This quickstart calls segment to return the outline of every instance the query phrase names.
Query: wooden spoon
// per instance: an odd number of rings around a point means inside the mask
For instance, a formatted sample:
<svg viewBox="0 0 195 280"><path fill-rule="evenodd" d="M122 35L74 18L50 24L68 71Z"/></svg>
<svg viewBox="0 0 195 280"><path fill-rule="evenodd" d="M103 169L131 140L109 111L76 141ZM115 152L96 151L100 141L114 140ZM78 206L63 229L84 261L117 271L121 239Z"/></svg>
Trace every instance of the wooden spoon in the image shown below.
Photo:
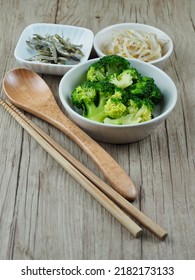
<svg viewBox="0 0 195 280"><path fill-rule="evenodd" d="M3 82L3 88L7 96L11 101L14 104L18 107L48 122L56 127L78 144L96 164L112 187L128 200L132 201L136 198L137 192L130 178L116 161L99 145L82 130L69 120L61 110L57 104L51 91L46 83L39 75L32 71L24 68L18 68L10 71L5 75Z"/></svg>

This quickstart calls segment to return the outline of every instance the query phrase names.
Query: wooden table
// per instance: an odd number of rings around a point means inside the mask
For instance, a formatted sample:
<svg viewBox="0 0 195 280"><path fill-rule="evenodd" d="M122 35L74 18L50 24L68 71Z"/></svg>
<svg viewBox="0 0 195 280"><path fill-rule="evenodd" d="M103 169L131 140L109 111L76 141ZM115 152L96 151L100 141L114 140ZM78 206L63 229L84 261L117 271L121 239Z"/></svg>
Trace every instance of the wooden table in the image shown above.
<svg viewBox="0 0 195 280"><path fill-rule="evenodd" d="M0 255L0 259L160 259L195 259L195 174L194 170L195 140L195 59L194 52L195 38L194 34L195 24L195 0L164 1L150 0L146 1L140 0L46 0L42 1L34 0L0 0L0 19L1 35L0 46L1 60L0 75L2 80L7 71L18 66L14 57L14 49L21 33L26 26L32 23L45 22L82 26L90 29L95 33L108 25L124 22L135 22L144 23L158 27L168 33L174 42L174 52L164 71L172 78L178 88L178 101L174 110L167 120L159 126L153 135L141 141L125 145L116 145L100 143L126 171L132 178L140 194L133 204L167 230L169 235L165 241L161 241L145 229L141 238L135 238L122 226L102 207L67 173L28 135L1 106L0 111ZM41 120L27 113L25 114L97 175L103 178L96 167L77 145L55 128ZM51 88L60 107L62 108L58 95L58 87L61 77L55 76L43 75L44 79ZM2 99L6 98L2 89L1 94Z"/></svg>

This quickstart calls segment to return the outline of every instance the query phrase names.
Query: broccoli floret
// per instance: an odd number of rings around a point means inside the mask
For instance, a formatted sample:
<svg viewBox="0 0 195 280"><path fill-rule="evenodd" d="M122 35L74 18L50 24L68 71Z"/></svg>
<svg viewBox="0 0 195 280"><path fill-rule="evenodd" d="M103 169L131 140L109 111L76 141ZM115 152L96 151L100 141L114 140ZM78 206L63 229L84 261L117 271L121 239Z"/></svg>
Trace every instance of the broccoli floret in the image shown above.
<svg viewBox="0 0 195 280"><path fill-rule="evenodd" d="M74 106L75 106L79 109L83 109L84 110L86 109L84 104L87 102L88 103L93 102L91 103L95 103L97 98L96 91L96 90L93 83L89 82L85 82L75 88L73 91L71 95L71 100Z"/></svg>
<svg viewBox="0 0 195 280"><path fill-rule="evenodd" d="M144 77L142 77L138 82L131 85L130 88L130 95L134 97L136 96L137 97L143 99L147 99L154 103L155 105L159 103L162 95L160 90L156 85L154 82L154 79L146 76Z"/></svg>
<svg viewBox="0 0 195 280"><path fill-rule="evenodd" d="M115 118L113 119L108 117L104 119L104 123L109 124L115 124L119 125L128 124L134 124L144 122L152 119L153 115L152 117L153 104L148 100L147 99L143 100L136 98L134 100L132 99L129 100L124 114L117 118Z"/></svg>
<svg viewBox="0 0 195 280"><path fill-rule="evenodd" d="M87 72L87 80L93 82L102 81L106 79L106 76L104 66L98 61L94 63L89 67L89 68Z"/></svg>
<svg viewBox="0 0 195 280"><path fill-rule="evenodd" d="M138 70L134 68L130 68L129 71L132 77L133 83L133 84L137 82L141 79L142 76L141 75L138 71Z"/></svg>
<svg viewBox="0 0 195 280"><path fill-rule="evenodd" d="M79 109L82 109L82 115L85 117L95 121L102 122L103 122L104 118L107 117L107 113L104 109L107 102L111 96L113 96L113 100L118 98L122 99L122 93L120 93L121 89L120 88L117 92L117 88L112 84L107 82L98 82L94 83L87 81L76 87L73 91L71 95L71 99L74 106L75 106Z"/></svg>
<svg viewBox="0 0 195 280"><path fill-rule="evenodd" d="M129 70L124 70L123 72L118 75L117 74L117 73L112 74L109 78L109 82L117 86L118 87L123 88L123 89L129 86L133 83L132 77Z"/></svg>
<svg viewBox="0 0 195 280"><path fill-rule="evenodd" d="M71 100L74 106L78 108L78 109L82 109L82 115L85 117L92 119L94 118L94 120L102 122L105 117L105 115L102 109L102 106L97 106L98 102L97 90L94 84L90 82L85 82L80 85L76 87L73 91L71 95Z"/></svg>
<svg viewBox="0 0 195 280"><path fill-rule="evenodd" d="M124 70L130 68L130 63L124 58L120 56L116 55L108 55L110 56L105 56L101 58L96 62L93 63L89 68L87 72L87 80L93 82L101 81L106 79L111 75L115 73L119 74L120 73Z"/></svg>
<svg viewBox="0 0 195 280"><path fill-rule="evenodd" d="M111 75L110 75L108 79L110 83L112 83L117 86L124 89L126 88L135 82L137 82L140 78L141 80L141 76L136 69L132 68L122 71L120 74L115 73Z"/></svg>
<svg viewBox="0 0 195 280"><path fill-rule="evenodd" d="M121 117L126 110L127 107L126 107L124 103L126 92L121 89L122 88L115 87L115 92L107 101L104 107L104 110L107 116L111 118L117 118Z"/></svg>
<svg viewBox="0 0 195 280"><path fill-rule="evenodd" d="M121 117L126 110L126 107L122 102L113 100L111 99L109 99L106 103L105 107L104 105L104 110L107 116L111 118L117 118Z"/></svg>
<svg viewBox="0 0 195 280"><path fill-rule="evenodd" d="M129 100L127 109L130 115L132 115L132 123L136 123L148 121L148 120L152 119L153 115L152 114L153 108L154 110L154 106L153 104L150 100L146 99L141 100L137 98L137 99L132 100L132 99Z"/></svg>

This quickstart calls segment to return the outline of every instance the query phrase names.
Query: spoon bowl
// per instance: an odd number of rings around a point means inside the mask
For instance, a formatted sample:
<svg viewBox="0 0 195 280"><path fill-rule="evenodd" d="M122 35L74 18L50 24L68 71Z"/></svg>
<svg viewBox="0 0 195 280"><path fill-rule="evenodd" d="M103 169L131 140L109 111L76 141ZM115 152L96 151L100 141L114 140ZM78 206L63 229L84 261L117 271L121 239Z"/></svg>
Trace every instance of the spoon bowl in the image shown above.
<svg viewBox="0 0 195 280"><path fill-rule="evenodd" d="M6 74L3 84L4 90L7 96L12 102L14 104L18 107L22 109L37 115L37 108L46 102L50 99L53 99L51 103L56 103L52 93L50 89L43 79L33 71L30 71L24 68L18 68L12 70Z"/></svg>
<svg viewBox="0 0 195 280"><path fill-rule="evenodd" d="M107 180L113 188L126 198L131 201L135 199L137 194L136 189L129 176L115 160L98 144L83 131L67 118L65 114L60 110L50 89L43 79L37 74L29 69L21 68L17 68L8 72L5 76L3 82L3 88L7 96L14 105L42 119L53 125L59 129L82 148L92 160L96 163L97 167L101 170Z"/></svg>

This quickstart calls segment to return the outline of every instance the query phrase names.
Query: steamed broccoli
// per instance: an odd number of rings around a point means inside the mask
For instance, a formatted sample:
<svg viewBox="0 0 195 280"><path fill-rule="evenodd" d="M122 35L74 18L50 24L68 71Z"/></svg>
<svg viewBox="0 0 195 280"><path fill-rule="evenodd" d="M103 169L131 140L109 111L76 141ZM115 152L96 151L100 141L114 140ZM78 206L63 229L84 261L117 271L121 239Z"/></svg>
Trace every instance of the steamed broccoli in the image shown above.
<svg viewBox="0 0 195 280"><path fill-rule="evenodd" d="M154 108L154 104L148 99L143 99L135 98L133 99L129 99L127 106L128 113L132 115L133 116L132 120L133 118L134 123L144 122L149 120L153 118L152 112Z"/></svg>
<svg viewBox="0 0 195 280"><path fill-rule="evenodd" d="M77 108L82 110L82 115L87 118L99 122L103 122L109 124L115 124L119 125L141 123L152 119L153 117L152 113L156 105L160 102L162 94L160 90L155 83L154 79L146 76L142 77L140 73L136 69L131 67L130 63L126 59L116 55L110 55L101 58L90 66L87 72L85 81L74 89L71 95L72 104Z"/></svg>
<svg viewBox="0 0 195 280"><path fill-rule="evenodd" d="M111 118L117 118L121 117L126 110L127 108L125 105L126 97L127 93L120 88L116 87L115 86L115 91L113 95L108 99L104 107L104 110L107 116Z"/></svg>
<svg viewBox="0 0 195 280"><path fill-rule="evenodd" d="M87 72L87 80L93 82L101 81L106 79L111 75L115 73L119 74L120 73L124 70L130 68L130 63L124 58L120 56L116 55L108 55L110 56L105 56L101 58L96 62L92 64L89 68Z"/></svg>
<svg viewBox="0 0 195 280"><path fill-rule="evenodd" d="M143 100L136 98L134 100L129 98L125 113L121 116L117 118L110 118L106 117L104 120L104 123L109 124L115 124L119 125L128 124L135 124L147 121L152 119L153 104L148 100L146 99Z"/></svg>
<svg viewBox="0 0 195 280"><path fill-rule="evenodd" d="M108 116L112 116L112 110L116 112L116 108L123 107L122 100L123 102L123 93L122 89L116 87L112 84L105 81L101 82L91 83L93 82L86 81L80 85L75 88L71 95L72 104L79 109L82 109L82 115L90 119L95 121L102 122ZM111 109L111 103L118 104L115 108L114 109L114 105ZM119 112L118 115L119 117Z"/></svg>
<svg viewBox="0 0 195 280"><path fill-rule="evenodd" d="M96 90L93 83L89 82L85 82L80 85L76 87L73 91L71 95L71 98L73 105L80 109L84 110L84 114L87 109L85 104L94 103L95 105L97 97L96 94Z"/></svg>
<svg viewBox="0 0 195 280"><path fill-rule="evenodd" d="M107 116L111 118L117 118L121 117L126 110L126 106L120 101L109 99L108 100L105 105L104 110Z"/></svg>
<svg viewBox="0 0 195 280"><path fill-rule="evenodd" d="M110 75L108 79L110 83L112 83L117 86L124 89L125 88L126 88L132 84L136 82L140 79L141 79L141 76L136 69L132 68L128 69L126 69L119 74L115 73L111 75Z"/></svg>
<svg viewBox="0 0 195 280"><path fill-rule="evenodd" d="M154 79L150 77L144 76L138 82L131 85L130 88L130 95L136 97L144 99L148 99L155 104L157 104L160 102L161 98L161 92L154 82Z"/></svg>

